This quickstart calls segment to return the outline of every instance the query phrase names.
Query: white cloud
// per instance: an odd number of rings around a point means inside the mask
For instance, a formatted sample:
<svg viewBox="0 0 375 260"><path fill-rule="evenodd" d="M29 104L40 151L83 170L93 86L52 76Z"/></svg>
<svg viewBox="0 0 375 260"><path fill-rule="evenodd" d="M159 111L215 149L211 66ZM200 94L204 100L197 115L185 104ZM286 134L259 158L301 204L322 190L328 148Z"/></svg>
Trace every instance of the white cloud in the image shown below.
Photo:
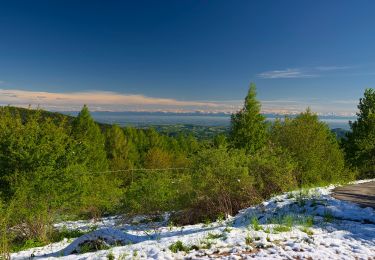
<svg viewBox="0 0 375 260"><path fill-rule="evenodd" d="M323 71L330 71L345 70L353 68L353 66L319 66L315 68L316 70Z"/></svg>
<svg viewBox="0 0 375 260"><path fill-rule="evenodd" d="M303 68L305 69L297 68L291 68L280 70L265 71L257 75L259 78L268 79L280 79L305 78L309 78L321 76L320 74L323 73L327 73L337 71L347 70L357 67L355 66L316 66L318 67Z"/></svg>
<svg viewBox="0 0 375 260"><path fill-rule="evenodd" d="M268 79L273 79L292 78L310 78L315 77L318 75L311 74L304 71L300 69L296 68L295 69L291 69L279 70L268 71L261 73L257 75L259 78Z"/></svg>

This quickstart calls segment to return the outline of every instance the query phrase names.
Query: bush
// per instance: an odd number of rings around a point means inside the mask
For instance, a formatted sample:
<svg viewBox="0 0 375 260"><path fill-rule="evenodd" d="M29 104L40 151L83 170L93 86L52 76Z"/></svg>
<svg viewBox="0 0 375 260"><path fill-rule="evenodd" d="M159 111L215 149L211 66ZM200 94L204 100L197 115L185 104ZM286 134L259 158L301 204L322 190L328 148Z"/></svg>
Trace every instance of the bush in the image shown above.
<svg viewBox="0 0 375 260"><path fill-rule="evenodd" d="M268 198L273 195L293 189L297 186L296 176L298 171L298 166L286 150L279 147L269 145L255 154L249 161L249 170L255 181L254 185L262 198Z"/></svg>
<svg viewBox="0 0 375 260"><path fill-rule="evenodd" d="M225 148L213 148L200 151L193 159L192 186L194 191L192 197L191 210L188 222L192 222L203 221L206 217L215 220L217 216L223 213L231 215L235 214L239 210L250 205L259 200L253 186L254 181L252 176L249 175L248 166L248 158L244 151L235 149L227 151Z"/></svg>
<svg viewBox="0 0 375 260"><path fill-rule="evenodd" d="M190 249L190 248L184 245L182 241L176 241L176 242L170 245L169 248L173 253L176 253L182 251L188 252Z"/></svg>
<svg viewBox="0 0 375 260"><path fill-rule="evenodd" d="M187 171L182 170L178 171L168 170L157 170L151 171L137 172L132 173L135 175L134 180L126 189L123 199L123 206L125 211L132 213L155 214L167 211L179 210L187 206L189 193L191 193L190 176Z"/></svg>
<svg viewBox="0 0 375 260"><path fill-rule="evenodd" d="M327 124L320 122L317 115L312 113L309 109L305 112L293 119L285 118L284 122L277 121L272 128L272 141L276 144L287 150L298 164L298 173L296 176L299 186L310 186L323 185L333 183L344 182L353 179L353 174L346 169L345 165L344 156L335 137L331 132Z"/></svg>

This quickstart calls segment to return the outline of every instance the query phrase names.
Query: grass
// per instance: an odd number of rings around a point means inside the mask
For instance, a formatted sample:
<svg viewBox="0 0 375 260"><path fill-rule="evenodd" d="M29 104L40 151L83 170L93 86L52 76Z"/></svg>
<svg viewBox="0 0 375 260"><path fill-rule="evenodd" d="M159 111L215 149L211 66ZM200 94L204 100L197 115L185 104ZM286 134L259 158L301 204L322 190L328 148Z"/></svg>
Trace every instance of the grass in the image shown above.
<svg viewBox="0 0 375 260"><path fill-rule="evenodd" d="M115 260L115 257L113 253L111 252L110 251L107 255L107 259L110 260Z"/></svg>
<svg viewBox="0 0 375 260"><path fill-rule="evenodd" d="M273 230L274 232L278 233L287 232L291 231L291 227L283 225L278 225L274 227Z"/></svg>
<svg viewBox="0 0 375 260"><path fill-rule="evenodd" d="M314 218L312 216L308 216L303 222L302 224L304 227L309 228L313 226L314 222Z"/></svg>
<svg viewBox="0 0 375 260"><path fill-rule="evenodd" d="M246 245L249 245L253 243L253 238L249 235L251 234L247 234L245 238L245 241Z"/></svg>
<svg viewBox="0 0 375 260"><path fill-rule="evenodd" d="M88 233L80 230L69 230L64 226L61 230L58 230L54 233L53 237L52 242L58 242L64 239L65 238L69 239L72 238L76 238ZM91 232L91 227L90 230L87 232Z"/></svg>
<svg viewBox="0 0 375 260"><path fill-rule="evenodd" d="M285 215L282 219L282 223L286 226L290 228L292 227L295 220L295 216L291 215Z"/></svg>
<svg viewBox="0 0 375 260"><path fill-rule="evenodd" d="M98 239L97 240L89 241L87 241L79 245L80 250L79 253L82 254L90 252L94 252L100 250L106 250L110 248L104 244L102 240Z"/></svg>
<svg viewBox="0 0 375 260"><path fill-rule="evenodd" d="M229 233L233 230L229 227L226 227L223 231L224 232Z"/></svg>
<svg viewBox="0 0 375 260"><path fill-rule="evenodd" d="M332 222L334 219L334 217L331 211L327 210L325 210L323 217L325 222Z"/></svg>
<svg viewBox="0 0 375 260"><path fill-rule="evenodd" d="M300 230L310 236L314 234L313 231L312 232L309 228L305 227L301 227Z"/></svg>
<svg viewBox="0 0 375 260"><path fill-rule="evenodd" d="M186 252L190 251L190 247L184 245L182 241L179 240L169 246L169 249L174 253L180 252L181 251Z"/></svg>
<svg viewBox="0 0 375 260"><path fill-rule="evenodd" d="M223 213L219 213L218 218L217 216L217 221L221 226L224 222L225 218L225 214Z"/></svg>
<svg viewBox="0 0 375 260"><path fill-rule="evenodd" d="M211 248L213 243L208 239L203 239L201 242L201 248L204 249L209 249Z"/></svg>
<svg viewBox="0 0 375 260"><path fill-rule="evenodd" d="M48 243L34 239L27 239L29 240L15 242L11 243L10 251L13 252L17 252L29 249L31 248L44 246L48 244Z"/></svg>
<svg viewBox="0 0 375 260"><path fill-rule="evenodd" d="M314 220L313 216L298 215L294 215L290 214L288 215L280 216L276 218L273 218L266 222L269 224L274 224L274 226L271 230L275 233L289 232L292 228L294 225L301 226L306 230L314 225ZM268 228L263 230L265 231L264 232L268 234L272 233L270 229Z"/></svg>
<svg viewBox="0 0 375 260"><path fill-rule="evenodd" d="M225 238L225 235L224 234L216 233L208 233L207 238L208 239L214 239Z"/></svg>
<svg viewBox="0 0 375 260"><path fill-rule="evenodd" d="M267 235L268 234L272 233L272 232L271 228L267 227L269 228L265 228L264 231Z"/></svg>
<svg viewBox="0 0 375 260"><path fill-rule="evenodd" d="M255 215L254 217L252 217L251 222L252 228L256 231L260 231L264 229L260 226L260 224L258 219Z"/></svg>
<svg viewBox="0 0 375 260"><path fill-rule="evenodd" d="M88 233L80 230L69 230L65 227L64 227L60 230L54 230L50 238L50 241L41 241L37 239L17 240L11 242L10 251L13 252L17 252L25 250L36 247L41 247L46 245L52 242L52 243L59 242L66 238L68 239L75 238L76 238Z"/></svg>

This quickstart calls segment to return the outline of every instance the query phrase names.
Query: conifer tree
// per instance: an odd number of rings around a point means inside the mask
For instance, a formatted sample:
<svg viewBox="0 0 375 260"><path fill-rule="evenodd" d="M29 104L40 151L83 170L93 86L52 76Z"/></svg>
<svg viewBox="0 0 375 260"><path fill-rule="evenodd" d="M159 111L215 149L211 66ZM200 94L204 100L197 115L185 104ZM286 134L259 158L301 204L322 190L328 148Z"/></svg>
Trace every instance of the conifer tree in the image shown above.
<svg viewBox="0 0 375 260"><path fill-rule="evenodd" d="M92 118L87 105L84 105L78 116L74 119L72 127L72 135L76 142L76 146L75 149L80 162L87 166L91 171L99 171L108 169L108 166L105 149L105 140L100 128L96 122Z"/></svg>
<svg viewBox="0 0 375 260"><path fill-rule="evenodd" d="M359 170L360 176L362 178L371 178L375 177L375 89L366 89L363 98L360 99L358 107L357 120L354 122L350 122L350 126L352 131L347 134L347 140L344 140L344 145L347 159L351 165Z"/></svg>
<svg viewBox="0 0 375 260"><path fill-rule="evenodd" d="M118 170L131 168L131 163L129 159L129 140L125 136L123 131L118 125L114 125L106 131L106 148L107 156L109 160L110 168L112 170Z"/></svg>
<svg viewBox="0 0 375 260"><path fill-rule="evenodd" d="M261 106L259 102L256 98L256 89L255 84L251 83L248 93L245 99L244 107L240 111L235 114L232 114L231 118L231 122L230 139L232 145L236 148L243 148L249 153L254 153L262 147L264 146L267 140L267 124L264 116L260 114Z"/></svg>
<svg viewBox="0 0 375 260"><path fill-rule="evenodd" d="M98 124L94 121L89 112L88 108L85 104L81 111L73 122L72 131L72 136L75 140L75 144L73 150L76 155L77 164L81 166L80 170L75 172L81 183L81 211L86 214L92 217L99 217L103 212L107 212L113 210L118 204L121 193L119 187L121 182L110 172L108 172L108 162L105 150L105 139Z"/></svg>

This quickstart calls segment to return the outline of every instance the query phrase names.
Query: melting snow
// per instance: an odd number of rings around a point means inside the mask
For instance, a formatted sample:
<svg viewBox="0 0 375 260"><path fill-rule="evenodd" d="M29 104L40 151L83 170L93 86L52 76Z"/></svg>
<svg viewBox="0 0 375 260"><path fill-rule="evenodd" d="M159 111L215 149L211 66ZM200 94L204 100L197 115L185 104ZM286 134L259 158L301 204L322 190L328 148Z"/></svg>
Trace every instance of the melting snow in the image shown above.
<svg viewBox="0 0 375 260"><path fill-rule="evenodd" d="M99 221L74 221L55 224L56 228L78 229L84 231L95 230L73 241L65 240L57 243L12 254L12 259L28 259L32 256L39 258L50 258L61 257L65 259L106 259L109 254L113 255L117 259L210 259L214 258L229 259L250 259L255 257L261 259L375 259L375 210L371 208L361 208L355 204L338 200L330 196L333 186L311 189L302 194L296 191L277 196L257 206L251 207L241 211L234 217L206 225L201 224L178 227L167 226L165 222L154 224L128 224L123 222L121 217L114 217L104 218ZM106 250L81 254L72 254L80 251L80 245L85 242L94 240L100 238L109 246L114 244L119 245ZM185 247L191 247L185 252L173 253L168 247L177 241L181 241ZM294 224L284 230L278 230L280 218L284 228L289 219ZM310 226L306 224L308 219L313 219L314 224ZM259 223L259 227L254 226L254 222Z"/></svg>

